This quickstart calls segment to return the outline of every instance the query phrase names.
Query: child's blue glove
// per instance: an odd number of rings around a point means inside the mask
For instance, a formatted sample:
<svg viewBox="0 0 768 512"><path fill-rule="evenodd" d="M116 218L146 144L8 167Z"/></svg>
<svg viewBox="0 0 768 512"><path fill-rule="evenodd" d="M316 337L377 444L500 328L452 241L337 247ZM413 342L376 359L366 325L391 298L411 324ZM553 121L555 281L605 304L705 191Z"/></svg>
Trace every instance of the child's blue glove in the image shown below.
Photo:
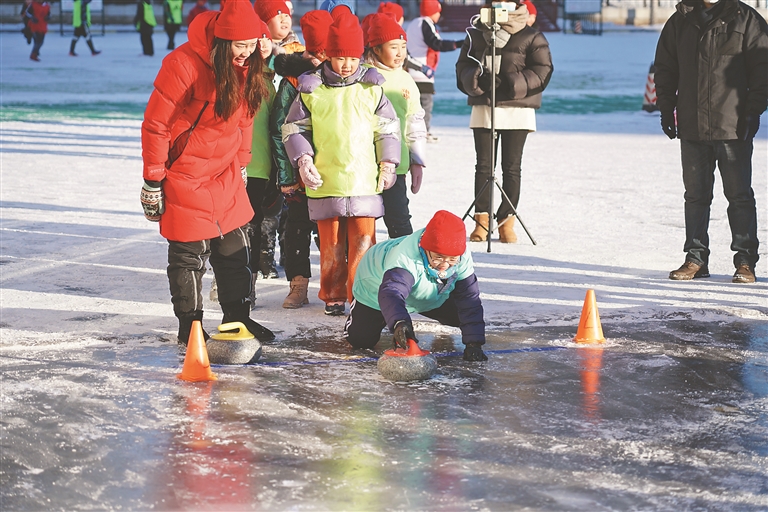
<svg viewBox="0 0 768 512"><path fill-rule="evenodd" d="M435 71L434 69L429 66L425 65L423 65L421 69L421 71L426 77L430 79L434 77Z"/></svg>

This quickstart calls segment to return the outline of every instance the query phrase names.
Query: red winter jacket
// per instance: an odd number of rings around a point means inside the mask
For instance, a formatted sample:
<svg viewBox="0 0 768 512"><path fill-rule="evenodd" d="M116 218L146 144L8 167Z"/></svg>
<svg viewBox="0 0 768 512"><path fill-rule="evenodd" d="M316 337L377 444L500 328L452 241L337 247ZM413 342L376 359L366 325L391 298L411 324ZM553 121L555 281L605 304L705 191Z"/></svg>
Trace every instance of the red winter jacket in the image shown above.
<svg viewBox="0 0 768 512"><path fill-rule="evenodd" d="M142 153L144 165L143 175L146 180L162 181L166 207L160 221L160 234L167 239L182 242L200 241L220 236L244 225L252 219L253 213L239 169L250 162L253 117L248 116L243 105L226 121L214 115L216 92L214 76L209 57L214 37L214 23L220 11L209 11L199 15L188 29L188 41L165 57L154 83L155 88L148 102L142 126ZM182 155L167 170L165 165L172 142L193 123L202 109L205 101L209 103L192 134ZM247 68L242 68L241 80L243 84Z"/></svg>
<svg viewBox="0 0 768 512"><path fill-rule="evenodd" d="M50 15L50 5L46 2L38 3L40 2L33 2L26 13L30 20L28 25L30 30L34 33L47 33L48 29L48 19Z"/></svg>

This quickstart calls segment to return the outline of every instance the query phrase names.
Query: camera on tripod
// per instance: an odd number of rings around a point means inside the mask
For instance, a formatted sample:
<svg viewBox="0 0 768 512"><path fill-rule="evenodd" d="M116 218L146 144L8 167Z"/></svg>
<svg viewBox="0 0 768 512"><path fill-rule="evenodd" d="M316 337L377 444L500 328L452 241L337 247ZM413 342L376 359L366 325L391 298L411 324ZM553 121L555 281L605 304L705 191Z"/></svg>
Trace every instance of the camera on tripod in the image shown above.
<svg viewBox="0 0 768 512"><path fill-rule="evenodd" d="M490 7L481 8L480 13L480 21L486 25L491 25L495 23L503 23L508 22L508 15L510 11L514 11L517 5L513 2L493 2Z"/></svg>

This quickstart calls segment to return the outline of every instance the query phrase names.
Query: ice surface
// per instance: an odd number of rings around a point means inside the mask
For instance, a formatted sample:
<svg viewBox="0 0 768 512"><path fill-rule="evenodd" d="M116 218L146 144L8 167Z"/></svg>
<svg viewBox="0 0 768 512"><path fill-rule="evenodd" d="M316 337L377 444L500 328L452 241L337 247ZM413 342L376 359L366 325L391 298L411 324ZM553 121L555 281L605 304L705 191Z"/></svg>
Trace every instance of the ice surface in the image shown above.
<svg viewBox="0 0 768 512"><path fill-rule="evenodd" d="M0 33L2 65L0 332L1 401L0 506L3 510L93 509L164 510L639 510L765 510L768 506L768 260L766 253L768 206L768 129L756 138L753 178L762 244L756 285L733 285L726 203L717 179L710 228L713 278L680 284L665 277L683 261L683 208L678 145L660 133L658 116L639 111L657 33L623 32L596 37L550 34L556 72L525 148L520 215L538 243L534 245L518 227L519 244L472 244L489 330L488 363L462 362L459 331L417 316L415 327L424 347L438 355L439 374L425 382L395 384L378 375L375 359L391 343L386 335L374 351L352 352L339 338L344 319L326 317L317 296L318 252L312 251L311 305L297 311L280 308L289 286L283 279L258 281L255 318L278 334L255 366L215 367L219 382L193 385L175 380L181 364L165 273L167 244L141 213L138 198L141 179L140 121L161 57L141 58L137 34L111 34L94 40L102 55L68 58L68 39L49 33L39 63L31 62L20 34ZM441 140L430 146L422 193L410 198L414 225L420 228L441 207L462 215L473 200L474 151L463 99L454 89L453 52L441 58L434 130ZM586 348L572 343L587 288L595 289L606 338L605 346ZM214 330L221 310L206 300L205 329ZM379 222L377 238L387 237Z"/></svg>

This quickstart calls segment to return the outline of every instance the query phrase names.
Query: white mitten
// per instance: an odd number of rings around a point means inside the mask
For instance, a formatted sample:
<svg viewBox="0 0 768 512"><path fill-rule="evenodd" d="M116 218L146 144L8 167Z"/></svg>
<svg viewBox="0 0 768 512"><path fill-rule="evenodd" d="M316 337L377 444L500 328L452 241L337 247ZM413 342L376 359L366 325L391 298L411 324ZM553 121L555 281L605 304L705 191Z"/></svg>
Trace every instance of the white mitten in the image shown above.
<svg viewBox="0 0 768 512"><path fill-rule="evenodd" d="M323 183L323 181L313 162L312 156L305 154L300 157L297 162L299 166L299 173L306 187L316 191Z"/></svg>
<svg viewBox="0 0 768 512"><path fill-rule="evenodd" d="M247 187L247 182L248 178L247 171L246 167L242 167L240 168L241 174L241 176L245 186Z"/></svg>
<svg viewBox="0 0 768 512"><path fill-rule="evenodd" d="M412 163L409 168L411 175L411 190L414 195L419 192L422 183L423 173L423 166L419 164Z"/></svg>
<svg viewBox="0 0 768 512"><path fill-rule="evenodd" d="M379 172L377 188L377 192L380 193L391 188L395 183L397 179L396 168L393 163L382 161L379 166Z"/></svg>

